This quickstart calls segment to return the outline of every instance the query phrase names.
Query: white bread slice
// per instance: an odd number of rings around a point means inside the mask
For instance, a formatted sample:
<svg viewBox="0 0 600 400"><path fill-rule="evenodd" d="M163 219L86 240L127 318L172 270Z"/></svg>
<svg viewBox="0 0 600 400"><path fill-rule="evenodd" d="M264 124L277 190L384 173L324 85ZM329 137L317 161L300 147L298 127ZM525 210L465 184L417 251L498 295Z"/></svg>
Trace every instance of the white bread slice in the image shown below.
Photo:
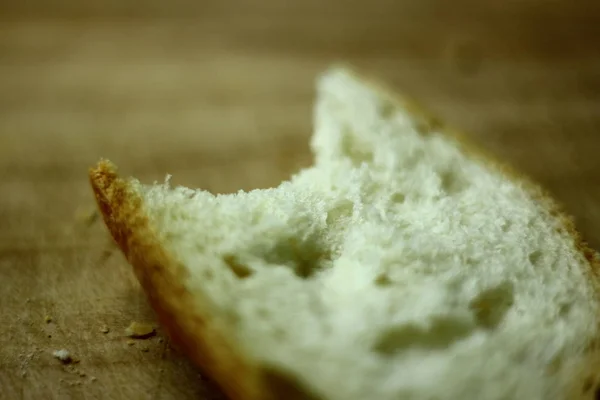
<svg viewBox="0 0 600 400"><path fill-rule="evenodd" d="M581 241L569 219L541 189L465 145L452 131L417 111L414 106L339 66L328 71L319 79L313 141L315 164L273 189L221 195L164 184L144 185L133 179L121 179L110 162L102 161L90 171L91 184L108 228L133 267L164 327L178 344L234 399L410 400L415 399L543 400L593 397L600 317L598 256Z"/></svg>

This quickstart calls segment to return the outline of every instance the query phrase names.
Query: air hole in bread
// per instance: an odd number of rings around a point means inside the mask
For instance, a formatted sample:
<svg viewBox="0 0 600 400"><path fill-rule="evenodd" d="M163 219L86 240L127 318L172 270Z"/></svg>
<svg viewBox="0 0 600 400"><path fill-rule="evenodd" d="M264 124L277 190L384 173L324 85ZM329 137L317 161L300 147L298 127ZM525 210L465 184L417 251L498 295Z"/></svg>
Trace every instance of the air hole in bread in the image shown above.
<svg viewBox="0 0 600 400"><path fill-rule="evenodd" d="M565 303L561 305L560 306L559 311L559 315L563 317L565 317L570 313L572 306L572 304L570 303Z"/></svg>
<svg viewBox="0 0 600 400"><path fill-rule="evenodd" d="M327 226L337 222L341 219L349 216L352 214L354 205L350 200L344 200L327 212L327 216L326 220Z"/></svg>
<svg viewBox="0 0 600 400"><path fill-rule="evenodd" d="M385 287L392 285L392 281L391 280L387 274L384 273L377 276L374 282L376 286Z"/></svg>
<svg viewBox="0 0 600 400"><path fill-rule="evenodd" d="M469 306L473 313L478 324L483 327L489 329L493 328L499 325L504 318L506 314L510 309L514 302L514 288L511 282L505 282L482 292L471 301Z"/></svg>
<svg viewBox="0 0 600 400"><path fill-rule="evenodd" d="M244 279L249 277L254 273L248 266L244 264L239 262L233 255L227 255L222 258L225 263L234 274L237 278Z"/></svg>
<svg viewBox="0 0 600 400"><path fill-rule="evenodd" d="M421 326L414 324L407 324L390 328L384 331L378 338L373 346L373 350L377 353L384 356L391 356L409 348L443 349L460 340L468 336L473 330L473 326L466 320L449 316L441 316L433 318L430 322L429 326Z"/></svg>
<svg viewBox="0 0 600 400"><path fill-rule="evenodd" d="M371 163L374 157L372 149L368 146L357 143L355 135L352 134L351 128L347 127L342 133L340 145L340 149L343 155L350 159L353 165L358 166L364 163Z"/></svg>
<svg viewBox="0 0 600 400"><path fill-rule="evenodd" d="M294 271L297 276L304 279L307 279L314 275L320 268L317 267L315 262L313 262L306 260L301 260L296 264L296 268L294 268Z"/></svg>
<svg viewBox="0 0 600 400"><path fill-rule="evenodd" d="M442 190L448 194L455 194L465 189L467 185L463 177L456 171L450 169L440 173L440 177Z"/></svg>
<svg viewBox="0 0 600 400"><path fill-rule="evenodd" d="M283 266L291 269L295 275L303 279L309 279L318 272L326 268L331 263L331 256L329 249L325 248L322 240L316 236L312 236L299 240L291 237L287 240L283 240L267 253L263 257L269 264Z"/></svg>
<svg viewBox="0 0 600 400"><path fill-rule="evenodd" d="M529 261L530 261L532 265L537 266L541 258L542 254L541 252L536 250L536 251L533 252L529 254Z"/></svg>
<svg viewBox="0 0 600 400"><path fill-rule="evenodd" d="M398 192L391 194L391 201L395 203L402 203L405 201L406 197L407 196L403 193Z"/></svg>

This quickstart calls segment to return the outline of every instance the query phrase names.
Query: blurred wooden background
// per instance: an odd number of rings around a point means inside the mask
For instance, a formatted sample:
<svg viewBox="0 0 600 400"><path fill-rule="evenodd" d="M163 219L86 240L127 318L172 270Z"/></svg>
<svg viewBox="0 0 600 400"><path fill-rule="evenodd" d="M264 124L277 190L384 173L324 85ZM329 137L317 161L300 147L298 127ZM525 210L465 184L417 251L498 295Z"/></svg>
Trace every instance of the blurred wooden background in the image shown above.
<svg viewBox="0 0 600 400"><path fill-rule="evenodd" d="M334 61L346 61L414 97L454 125L466 131L477 143L513 164L545 185L566 207L593 246L600 248L600 4L594 0L486 0L262 1L238 0L161 1L108 0L93 2L70 0L0 1L0 281L0 399L65 398L164 399L219 398L218 392L198 376L198 371L158 336L129 346L122 332L131 320L154 319L124 259L112 247L101 224L80 218L93 204L86 178L86 169L102 156L114 160L125 172L149 181L173 174L174 182L221 192L271 186L312 160L308 150L315 76ZM49 353L60 348L67 348L82 360L75 368L63 367ZM104 324L111 329L108 335L99 331Z"/></svg>

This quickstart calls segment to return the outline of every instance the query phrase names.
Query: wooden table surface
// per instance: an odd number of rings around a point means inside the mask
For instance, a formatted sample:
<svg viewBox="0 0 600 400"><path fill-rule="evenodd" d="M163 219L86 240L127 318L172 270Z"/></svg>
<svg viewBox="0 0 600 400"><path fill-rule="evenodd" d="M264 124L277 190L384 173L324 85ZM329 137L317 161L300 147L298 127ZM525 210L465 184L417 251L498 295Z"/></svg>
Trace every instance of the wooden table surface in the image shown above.
<svg viewBox="0 0 600 400"><path fill-rule="evenodd" d="M125 260L115 249L100 221L87 219L93 203L86 176L87 168L101 157L111 158L125 172L150 182L171 173L175 183L221 192L272 186L312 160L308 150L315 76L334 61L346 61L416 98L445 119L465 131L483 147L509 161L545 185L565 205L592 246L600 245L600 2L567 0L477 1L414 0L258 2L242 1L144 2L108 0L95 3L70 0L1 2L0 10L0 399L218 399L220 393L164 339L160 329L155 337L129 344L123 334L129 322L155 320ZM66 368L50 353L65 348L81 362Z"/></svg>

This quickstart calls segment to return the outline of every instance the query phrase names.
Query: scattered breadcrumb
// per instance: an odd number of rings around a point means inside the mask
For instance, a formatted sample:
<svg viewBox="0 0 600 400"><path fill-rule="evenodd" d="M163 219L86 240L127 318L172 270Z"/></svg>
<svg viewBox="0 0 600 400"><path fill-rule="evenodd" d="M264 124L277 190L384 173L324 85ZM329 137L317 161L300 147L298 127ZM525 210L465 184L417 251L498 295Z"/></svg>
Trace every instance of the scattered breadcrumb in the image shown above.
<svg viewBox="0 0 600 400"><path fill-rule="evenodd" d="M164 339L162 337L158 339L158 343L163 343Z"/></svg>
<svg viewBox="0 0 600 400"><path fill-rule="evenodd" d="M101 332L105 334L109 333L110 330L109 329L107 326L103 326L100 328L100 332Z"/></svg>
<svg viewBox="0 0 600 400"><path fill-rule="evenodd" d="M80 377L86 377L86 373L82 371L80 371L79 374Z"/></svg>
<svg viewBox="0 0 600 400"><path fill-rule="evenodd" d="M142 346L140 350L143 352L147 352L149 351L149 347L145 346L143 348Z"/></svg>
<svg viewBox="0 0 600 400"><path fill-rule="evenodd" d="M127 343L130 347L131 346L135 344L135 341L133 340L127 340L126 344Z"/></svg>
<svg viewBox="0 0 600 400"><path fill-rule="evenodd" d="M125 331L125 335L129 337L142 339L147 338L155 334L155 328L150 324L137 322L133 321Z"/></svg>
<svg viewBox="0 0 600 400"><path fill-rule="evenodd" d="M46 315L44 319L46 323L48 323L52 322L53 318L49 315Z"/></svg>
<svg viewBox="0 0 600 400"><path fill-rule="evenodd" d="M60 349L62 350L57 350L53 352L53 356L58 359L62 362L66 364L72 363L73 359L68 351L64 349Z"/></svg>
<svg viewBox="0 0 600 400"><path fill-rule="evenodd" d="M98 379L96 377L92 376L90 379L91 382L94 382Z"/></svg>

